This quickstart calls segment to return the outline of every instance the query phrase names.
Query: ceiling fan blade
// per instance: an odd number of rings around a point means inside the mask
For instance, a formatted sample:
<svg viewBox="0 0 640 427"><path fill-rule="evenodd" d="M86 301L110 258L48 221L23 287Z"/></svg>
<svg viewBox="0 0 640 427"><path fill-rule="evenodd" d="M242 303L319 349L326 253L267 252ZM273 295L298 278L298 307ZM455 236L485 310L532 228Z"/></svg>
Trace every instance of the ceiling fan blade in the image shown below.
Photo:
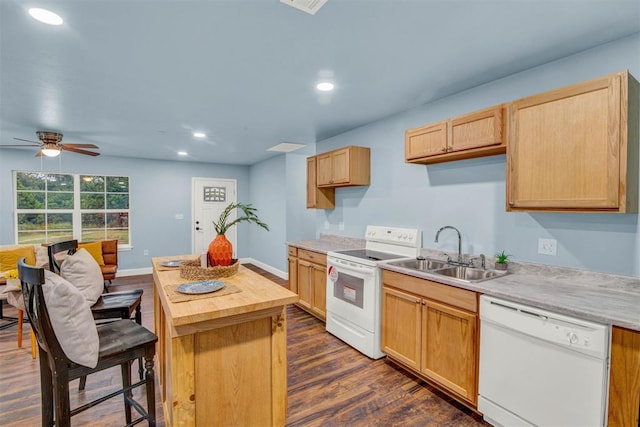
<svg viewBox="0 0 640 427"><path fill-rule="evenodd" d="M60 145L60 147L64 150L71 152L93 156L97 156L101 154L77 148L67 145Z"/></svg>
<svg viewBox="0 0 640 427"><path fill-rule="evenodd" d="M42 150L39 150L35 155L35 157L42 157L43 155Z"/></svg>
<svg viewBox="0 0 640 427"><path fill-rule="evenodd" d="M42 142L38 142L24 139L20 138L16 138L14 137L13 139L21 141L29 142L35 144L40 145L41 143Z"/></svg>
<svg viewBox="0 0 640 427"><path fill-rule="evenodd" d="M99 149L99 147L93 144L57 144L60 146L65 147L69 147L82 148L86 148Z"/></svg>
<svg viewBox="0 0 640 427"><path fill-rule="evenodd" d="M6 145L0 144L0 147L27 147L40 146L41 144L26 145L24 144L14 144Z"/></svg>

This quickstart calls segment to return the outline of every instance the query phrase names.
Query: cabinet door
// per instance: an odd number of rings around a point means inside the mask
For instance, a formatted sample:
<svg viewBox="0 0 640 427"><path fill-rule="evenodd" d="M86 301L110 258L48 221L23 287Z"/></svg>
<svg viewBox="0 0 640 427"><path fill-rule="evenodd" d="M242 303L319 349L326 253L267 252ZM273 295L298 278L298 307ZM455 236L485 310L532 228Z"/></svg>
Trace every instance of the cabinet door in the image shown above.
<svg viewBox="0 0 640 427"><path fill-rule="evenodd" d="M326 287L327 289L326 280L326 267L321 265L313 265L311 273L313 277L312 292L311 308L321 319L326 320Z"/></svg>
<svg viewBox="0 0 640 427"><path fill-rule="evenodd" d="M297 294L298 294L298 259L294 257L288 257L288 284L289 290Z"/></svg>
<svg viewBox="0 0 640 427"><path fill-rule="evenodd" d="M422 317L422 351L421 372L433 380L475 405L477 400L476 386L477 382L477 315L460 310L429 300L423 300Z"/></svg>
<svg viewBox="0 0 640 427"><path fill-rule="evenodd" d="M382 351L392 357L417 370L420 369L421 335L421 299L417 296L384 286L382 290Z"/></svg>
<svg viewBox="0 0 640 427"><path fill-rule="evenodd" d="M517 100L509 106L510 124L507 167L507 210L618 210L621 202L621 167L626 168L626 154L621 158L621 75L616 74ZM626 139L623 145L626 151Z"/></svg>
<svg viewBox="0 0 640 427"><path fill-rule="evenodd" d="M307 201L306 208L329 209L334 209L335 205L335 190L330 188L317 188L317 160L315 156L307 157Z"/></svg>
<svg viewBox="0 0 640 427"><path fill-rule="evenodd" d="M312 308L311 307L311 302L312 298L311 289L313 273L313 269L311 264L305 261L298 259L298 291L299 299L298 304L308 309Z"/></svg>
<svg viewBox="0 0 640 427"><path fill-rule="evenodd" d="M350 180L350 152L348 148L332 151L332 183L335 184L348 183Z"/></svg>
<svg viewBox="0 0 640 427"><path fill-rule="evenodd" d="M330 151L316 156L317 161L316 170L317 185L327 185L332 184L333 178L333 163Z"/></svg>
<svg viewBox="0 0 640 427"><path fill-rule="evenodd" d="M415 159L442 154L447 151L447 122L443 121L407 131L405 132L405 160L409 161Z"/></svg>
<svg viewBox="0 0 640 427"><path fill-rule="evenodd" d="M450 120L448 151L459 151L472 149L476 148L502 144L503 140L503 106L498 106L457 117Z"/></svg>

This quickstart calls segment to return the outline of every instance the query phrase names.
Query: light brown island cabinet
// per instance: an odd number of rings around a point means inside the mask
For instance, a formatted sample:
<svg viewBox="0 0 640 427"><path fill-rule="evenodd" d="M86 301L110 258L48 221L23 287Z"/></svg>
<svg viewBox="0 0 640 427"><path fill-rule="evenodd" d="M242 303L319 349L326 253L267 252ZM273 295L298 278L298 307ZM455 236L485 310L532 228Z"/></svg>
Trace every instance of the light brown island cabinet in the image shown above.
<svg viewBox="0 0 640 427"><path fill-rule="evenodd" d="M499 105L416 128L405 131L405 161L409 163L429 164L491 155L502 154L506 152L506 121L504 117L505 105Z"/></svg>
<svg viewBox="0 0 640 427"><path fill-rule="evenodd" d="M299 297L298 306L321 320L326 321L326 255L318 252L297 248L297 265L294 267L297 271L297 290ZM289 277L292 275L292 268L290 264Z"/></svg>
<svg viewBox="0 0 640 427"><path fill-rule="evenodd" d="M335 188L317 188L317 160L316 156L307 157L307 201L306 208L325 209L335 209Z"/></svg>
<svg viewBox="0 0 640 427"><path fill-rule="evenodd" d="M336 150L316 155L317 163L317 187L328 187L361 186L370 184L370 150L368 147L348 146Z"/></svg>
<svg viewBox="0 0 640 427"><path fill-rule="evenodd" d="M478 364L479 341L478 336L478 293L394 272L383 271L382 306L382 350L388 358L404 366L414 373L469 407L477 408Z"/></svg>
<svg viewBox="0 0 640 427"><path fill-rule="evenodd" d="M638 211L638 82L625 71L517 100L509 104L509 144L507 152L507 211L552 211L634 213Z"/></svg>
<svg viewBox="0 0 640 427"><path fill-rule="evenodd" d="M191 280L181 278L178 269L167 270L159 266L159 262L177 259L195 259L197 255L153 258L154 302L154 325L158 339L156 364L165 422L167 426L285 426L287 402L286 305L297 302L299 297L287 289L242 266L234 276L219 279L229 286L234 285L239 292L175 303L171 298L171 287Z"/></svg>

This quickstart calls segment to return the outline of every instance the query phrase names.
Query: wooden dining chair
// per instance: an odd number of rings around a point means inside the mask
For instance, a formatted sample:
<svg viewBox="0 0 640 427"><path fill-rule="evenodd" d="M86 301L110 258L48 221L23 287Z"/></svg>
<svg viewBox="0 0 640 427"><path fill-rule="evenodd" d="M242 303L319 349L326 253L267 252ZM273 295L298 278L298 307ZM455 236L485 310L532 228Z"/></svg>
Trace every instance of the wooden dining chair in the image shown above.
<svg viewBox="0 0 640 427"><path fill-rule="evenodd" d="M53 328L42 286L45 282L45 269L27 265L24 258L17 263L27 315L34 331L38 344L41 387L42 426L52 426L63 427L70 426L71 417L118 395L123 395L125 415L127 425L133 425L146 419L150 426L155 426L155 400L154 359L157 336L142 326L132 321L123 319L95 326L99 343L97 365L92 368L75 363L68 359ZM74 409L70 409L69 392L69 381L113 367L121 366L122 388ZM131 385L130 362L140 358L145 358L145 378ZM131 390L145 385L147 405L147 411L133 398ZM141 416L132 422L132 406Z"/></svg>
<svg viewBox="0 0 640 427"><path fill-rule="evenodd" d="M132 319L140 325L142 324L141 311L141 300L143 293L143 289L137 289L133 290L117 292L103 293L91 308L92 314L95 320L118 319ZM61 265L56 258L55 255L61 252L65 252L70 255L76 252L78 248L78 240L71 240L48 245L47 249L48 253L50 271L59 274ZM86 383L86 378L80 378L79 390L84 390ZM139 362L139 375L142 380L143 374L143 367L141 359Z"/></svg>

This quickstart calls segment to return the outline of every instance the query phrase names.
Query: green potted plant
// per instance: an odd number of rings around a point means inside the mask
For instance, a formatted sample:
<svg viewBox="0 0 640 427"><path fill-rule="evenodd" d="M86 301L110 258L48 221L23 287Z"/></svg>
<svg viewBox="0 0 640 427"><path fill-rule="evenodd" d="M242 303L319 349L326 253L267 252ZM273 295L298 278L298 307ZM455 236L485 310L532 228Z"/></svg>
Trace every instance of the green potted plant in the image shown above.
<svg viewBox="0 0 640 427"><path fill-rule="evenodd" d="M223 211L217 221L213 220L213 225L217 235L215 239L210 244L208 250L209 263L214 266L218 265L223 266L227 266L231 265L232 261L233 248L231 243L225 236L226 231L232 226L241 222L248 222L253 223L268 231L268 225L260 220L256 213L257 209L250 204L238 203L231 203ZM231 214L236 209L240 209L243 215L231 220Z"/></svg>
<svg viewBox="0 0 640 427"><path fill-rule="evenodd" d="M498 270L507 270L509 258L511 255L506 253L504 250L501 252L496 254L495 269Z"/></svg>

